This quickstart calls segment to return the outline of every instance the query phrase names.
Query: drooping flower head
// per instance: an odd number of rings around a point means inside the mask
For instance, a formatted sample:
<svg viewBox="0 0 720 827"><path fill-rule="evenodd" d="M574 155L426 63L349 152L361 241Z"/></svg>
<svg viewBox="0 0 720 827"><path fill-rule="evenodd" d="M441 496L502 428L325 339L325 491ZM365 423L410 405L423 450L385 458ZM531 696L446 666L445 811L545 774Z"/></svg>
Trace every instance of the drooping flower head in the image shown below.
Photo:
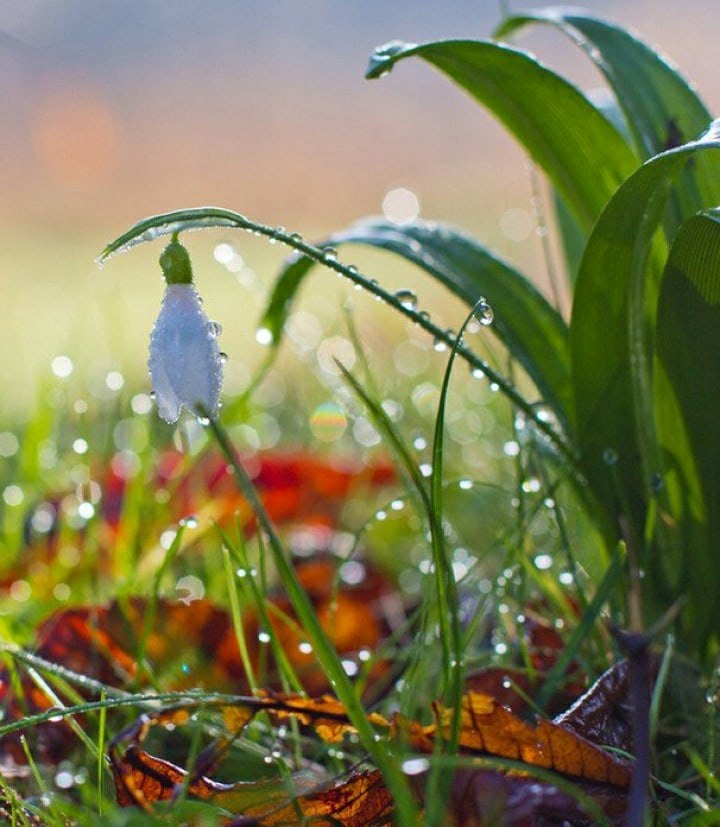
<svg viewBox="0 0 720 827"><path fill-rule="evenodd" d="M148 365L159 415L170 424L177 421L183 406L197 416L214 416L218 413L222 380L222 359L217 340L218 326L208 319L202 308L201 300L194 285L189 253L175 236L159 258L166 284L162 307L151 333Z"/></svg>

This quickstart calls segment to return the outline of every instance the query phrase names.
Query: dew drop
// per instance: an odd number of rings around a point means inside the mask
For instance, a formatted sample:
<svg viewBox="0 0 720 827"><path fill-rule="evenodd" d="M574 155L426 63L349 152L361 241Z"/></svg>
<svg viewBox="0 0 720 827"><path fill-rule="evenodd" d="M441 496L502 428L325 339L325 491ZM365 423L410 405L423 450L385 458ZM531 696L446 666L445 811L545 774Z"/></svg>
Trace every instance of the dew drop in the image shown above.
<svg viewBox="0 0 720 827"><path fill-rule="evenodd" d="M338 253L336 249L331 247L327 247L323 249L323 257L326 262L336 262L338 259Z"/></svg>
<svg viewBox="0 0 720 827"><path fill-rule="evenodd" d="M222 331L222 327L220 323L213 320L209 320L207 326L209 334L213 337L217 337L221 335Z"/></svg>
<svg viewBox="0 0 720 827"><path fill-rule="evenodd" d="M220 362L223 364L227 363L229 358L227 353L225 352L219 352L218 357Z"/></svg>
<svg viewBox="0 0 720 827"><path fill-rule="evenodd" d="M428 759L424 758L414 758L405 760L402 764L402 771L407 775L412 776L420 774L427 771L430 765Z"/></svg>
<svg viewBox="0 0 720 827"><path fill-rule="evenodd" d="M198 520L197 516L193 515L188 515L188 516L181 518L179 522L180 525L192 529L197 528L198 524Z"/></svg>
<svg viewBox="0 0 720 827"><path fill-rule="evenodd" d="M402 304L402 306L408 309L415 309L418 301L416 294L411 289L401 289L396 291L394 295L397 300Z"/></svg>
<svg viewBox="0 0 720 827"><path fill-rule="evenodd" d="M273 340L273 333L269 328L261 327L256 332L255 338L258 343L262 345L268 345L272 344Z"/></svg>
<svg viewBox="0 0 720 827"><path fill-rule="evenodd" d="M609 466L613 466L617 464L618 460L618 455L616 451L612 448L607 448L603 451L602 458L604 463Z"/></svg>
<svg viewBox="0 0 720 827"><path fill-rule="evenodd" d="M480 324L484 326L488 326L492 324L494 320L494 311L484 298L479 300L475 307L473 312L475 317Z"/></svg>

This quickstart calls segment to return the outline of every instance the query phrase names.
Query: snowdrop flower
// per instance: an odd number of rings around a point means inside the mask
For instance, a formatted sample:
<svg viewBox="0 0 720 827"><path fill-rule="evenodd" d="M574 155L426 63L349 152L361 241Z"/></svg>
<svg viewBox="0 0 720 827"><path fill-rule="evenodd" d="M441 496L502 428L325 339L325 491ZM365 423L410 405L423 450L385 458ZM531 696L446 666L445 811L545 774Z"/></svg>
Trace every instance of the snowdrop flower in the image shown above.
<svg viewBox="0 0 720 827"><path fill-rule="evenodd" d="M188 251L174 238L159 258L166 284L162 307L151 333L148 366L159 414L168 424L177 421L183 406L197 416L217 415L222 382L222 360L217 341L218 325L209 321L201 306L201 300L192 281L192 271Z"/></svg>

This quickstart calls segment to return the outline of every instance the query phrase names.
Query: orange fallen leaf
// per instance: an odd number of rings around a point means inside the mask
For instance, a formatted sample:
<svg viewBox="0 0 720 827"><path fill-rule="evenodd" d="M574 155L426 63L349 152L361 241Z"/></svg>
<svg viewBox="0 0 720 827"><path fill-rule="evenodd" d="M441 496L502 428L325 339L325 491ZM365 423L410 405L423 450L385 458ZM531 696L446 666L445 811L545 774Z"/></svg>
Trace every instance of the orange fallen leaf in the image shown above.
<svg viewBox="0 0 720 827"><path fill-rule="evenodd" d="M340 782L323 790L297 797L283 806L268 811L267 805L245 809L245 816L257 819L254 823L259 827L276 827L298 823L298 816L310 820L313 827L377 827L392 823L393 802L379 772L375 771L356 772Z"/></svg>
<svg viewBox="0 0 720 827"><path fill-rule="evenodd" d="M37 656L113 687L143 686L146 677L135 660L145 630L145 658L154 674L163 678L165 689L194 687L245 694L250 690L240 653L235 630L229 613L202 598L188 603L164 600L157 601L152 629L144 630L149 603L142 597L98 607L79 607L54 613L38 627L36 652ZM296 571L338 653L361 668L367 652L374 652L392 631L385 607L396 603L395 614L403 610L391 584L367 562L354 561L352 583L337 577L338 561L327 555L297 561ZM278 593L268 598L269 621L281 647L307 692L317 695L330 687L314 656L301 648L302 636L291 604L284 594ZM20 693L11 685L7 671L0 671L0 699L7 721L48 709L53 703L28 679L23 680ZM261 623L257 611L248 608L243 616L243 627L251 663L258 674L261 662L265 665L263 685L269 689L280 689L280 680L271 648L260 641ZM75 740L68 737L67 722L35 726L31 733L37 761L56 764L67 755ZM391 663L380 658L372 664L368 686L376 696L386 685ZM15 735L0 740L0 754L11 754L15 762L24 762L24 754Z"/></svg>
<svg viewBox="0 0 720 827"><path fill-rule="evenodd" d="M552 771L582 785L583 792L612 815L624 812L625 797L631 774L632 762L607 752L571 730L548 720L540 720L535 727L521 720L490 697L471 692L464 695L460 709L460 752L468 757L474 754L514 760L528 766L528 776L462 769L454 773L454 796L449 803L448 818L455 825L484 824L480 814L488 808L476 798L481 791L493 789L503 799L525 792L532 802L526 812L581 812L572 798L549 783L532 780L532 767ZM298 795L291 799L247 807L237 814L268 826L296 823L299 816L316 819L313 823L363 827L390 822L393 804L377 770L352 775L331 786ZM185 779L182 771L170 764L163 778L163 762L138 749L149 728L178 713L171 711L163 713L148 713L112 743L113 769L123 790L120 802L146 807L154 800L167 800ZM261 710L276 724L291 719L315 730L320 739L333 743L355 730L339 700L329 695L314 699L281 694L250 698L234 707L225 707L225 719L234 736ZM428 726L394 717L391 721L374 712L369 719L390 741L398 739L416 752L432 754L437 737L448 738L453 712L437 702L434 706L436 722ZM242 782L223 787L207 777L194 775L188 786L201 797L228 804L227 791L237 792ZM414 777L416 791L422 801L422 778ZM229 739L220 739L218 750L224 749ZM212 758L202 766L212 766Z"/></svg>
<svg viewBox="0 0 720 827"><path fill-rule="evenodd" d="M463 697L460 709L460 749L497 756L556 771L562 775L624 787L629 786L632 768L632 762L605 751L571 730L551 721L541 719L535 727L518 718L491 697L470 692ZM438 732L444 737L449 737L453 711L436 703L434 707L437 723L426 728L426 735L435 736Z"/></svg>

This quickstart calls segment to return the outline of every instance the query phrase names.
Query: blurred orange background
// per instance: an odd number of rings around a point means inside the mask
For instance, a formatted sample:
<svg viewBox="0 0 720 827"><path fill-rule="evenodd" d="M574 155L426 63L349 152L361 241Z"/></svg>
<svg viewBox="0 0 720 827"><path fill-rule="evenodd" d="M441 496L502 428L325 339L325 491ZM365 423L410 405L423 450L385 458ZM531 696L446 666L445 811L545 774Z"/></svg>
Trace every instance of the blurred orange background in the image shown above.
<svg viewBox="0 0 720 827"><path fill-rule="evenodd" d="M403 2L324 0L262 3L222 0L201 4L178 0L11 0L0 5L0 87L5 104L0 132L0 281L5 310L0 327L1 418L27 416L55 354L68 353L81 374L118 369L140 384L145 383L146 339L163 290L156 263L160 242L111 261L101 273L93 261L106 242L143 216L180 207L215 203L311 237L323 235L361 216L379 213L386 192L406 186L419 197L422 216L460 223L543 281L543 260L531 220L525 233L506 218L531 215L532 178L522 154L487 114L426 65L409 60L383 81L366 82L362 75L372 48L394 38L416 41L446 37L488 37L501 17L501 3L464 0ZM679 64L683 73L695 82L710 109L717 112L720 94L715 57L720 8L717 2L655 0L651 2L591 2L586 7L634 28ZM189 240L206 306L223 324L230 358L257 360L253 332L263 297L282 252L242 237L232 237L248 268L242 285L212 258L213 246L229 237L219 231ZM586 89L600 84L599 77L573 44L545 29L517 41ZM373 271L380 280L413 277Z"/></svg>

